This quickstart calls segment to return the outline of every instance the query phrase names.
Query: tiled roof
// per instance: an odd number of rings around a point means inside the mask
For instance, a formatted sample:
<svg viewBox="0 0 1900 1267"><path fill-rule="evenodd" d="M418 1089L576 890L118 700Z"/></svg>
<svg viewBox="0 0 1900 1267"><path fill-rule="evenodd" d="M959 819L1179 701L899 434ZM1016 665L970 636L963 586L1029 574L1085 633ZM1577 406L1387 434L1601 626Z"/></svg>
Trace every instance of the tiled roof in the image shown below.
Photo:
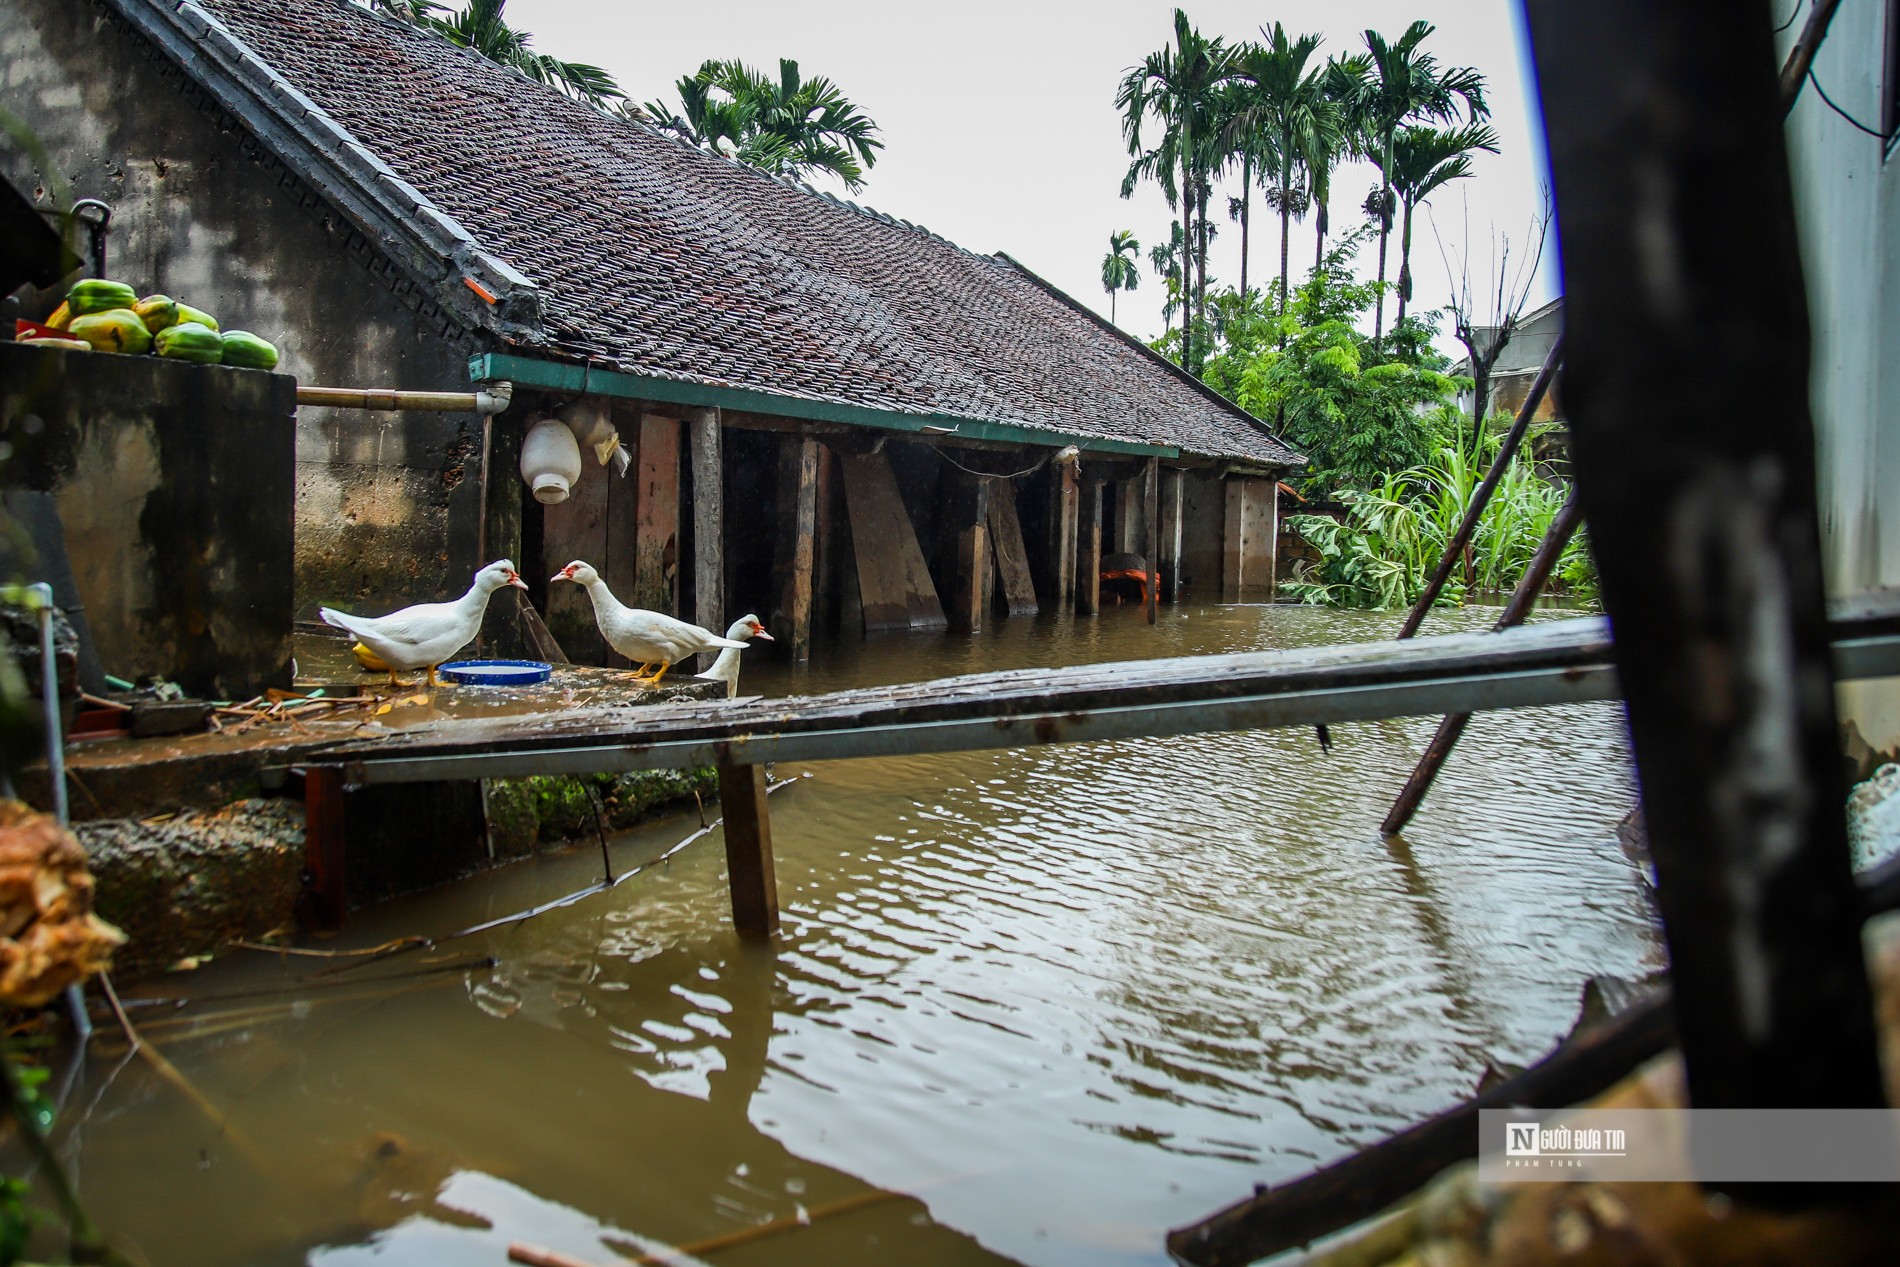
<svg viewBox="0 0 1900 1267"><path fill-rule="evenodd" d="M1189 453L1276 465L1301 460L1261 425L1005 258L971 253L926 231L701 152L647 127L599 112L427 33L336 0L114 0L141 27L160 23L189 46L188 71L245 100L238 117L265 112L309 165L335 165L312 181L320 188L350 184L349 206L368 204L412 233L410 256L431 253L446 306L518 352L644 375L902 413L942 414L1077 435L1172 446ZM463 277L472 276L504 301L488 313L470 305Z"/></svg>

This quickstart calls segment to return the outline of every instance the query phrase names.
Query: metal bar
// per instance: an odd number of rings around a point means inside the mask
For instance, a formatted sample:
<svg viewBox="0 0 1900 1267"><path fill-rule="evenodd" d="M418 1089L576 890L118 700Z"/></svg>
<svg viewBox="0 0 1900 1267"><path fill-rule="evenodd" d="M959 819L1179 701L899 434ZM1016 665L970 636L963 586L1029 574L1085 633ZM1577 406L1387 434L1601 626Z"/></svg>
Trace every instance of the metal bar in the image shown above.
<svg viewBox="0 0 1900 1267"><path fill-rule="evenodd" d="M1845 825L1845 799L1824 600L1813 426L1809 403L1810 331L1767 1L1528 0L1527 12L1548 135L1566 280L1567 366L1575 475L1602 575L1656 870L1690 1102L1702 1108L1876 1107L1885 1103ZM1832 1184L1737 1188L1735 1198L1801 1207L1846 1197Z"/></svg>
<svg viewBox="0 0 1900 1267"><path fill-rule="evenodd" d="M1551 522L1537 552L1514 591L1509 604L1494 625L1494 633L1523 624L1580 523L1579 502L1573 491ZM1470 712L1447 714L1382 824L1382 834L1396 835L1410 822L1468 725Z"/></svg>
<svg viewBox="0 0 1900 1267"><path fill-rule="evenodd" d="M1435 604L1457 561L1468 543L1490 500L1528 430L1528 426L1562 363L1564 339L1561 330L1500 446L1498 454L1473 494L1462 520L1447 545L1427 585L1405 620L1397 637L1405 640L1415 636L1429 610Z"/></svg>

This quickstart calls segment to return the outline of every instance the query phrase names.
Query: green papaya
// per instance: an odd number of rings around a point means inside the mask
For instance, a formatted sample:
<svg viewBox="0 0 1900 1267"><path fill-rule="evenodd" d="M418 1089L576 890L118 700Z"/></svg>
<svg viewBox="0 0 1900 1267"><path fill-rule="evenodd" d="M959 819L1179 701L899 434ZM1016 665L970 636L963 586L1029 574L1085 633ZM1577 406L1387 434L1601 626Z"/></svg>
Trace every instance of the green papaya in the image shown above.
<svg viewBox="0 0 1900 1267"><path fill-rule="evenodd" d="M224 345L220 334L196 322L183 322L161 329L154 337L156 354L161 357L201 364L215 364L223 361Z"/></svg>
<svg viewBox="0 0 1900 1267"><path fill-rule="evenodd" d="M86 279L78 282L68 292L66 302L74 318L117 309L131 309L138 299L137 294L131 287L122 283L100 279Z"/></svg>
<svg viewBox="0 0 1900 1267"><path fill-rule="evenodd" d="M215 331L220 330L220 325L215 317L180 301L176 306L178 314L174 323L195 322Z"/></svg>
<svg viewBox="0 0 1900 1267"><path fill-rule="evenodd" d="M279 360L278 351L272 344L247 331L230 331L222 333L223 364L251 368L270 370L275 368Z"/></svg>
<svg viewBox="0 0 1900 1267"><path fill-rule="evenodd" d="M139 299L131 308L139 316L150 332L155 334L180 322L178 302L163 294L156 294Z"/></svg>
<svg viewBox="0 0 1900 1267"><path fill-rule="evenodd" d="M128 308L116 308L111 310L74 317L66 333L89 344L96 350L132 354L142 354L149 351L152 345L152 336L138 316Z"/></svg>

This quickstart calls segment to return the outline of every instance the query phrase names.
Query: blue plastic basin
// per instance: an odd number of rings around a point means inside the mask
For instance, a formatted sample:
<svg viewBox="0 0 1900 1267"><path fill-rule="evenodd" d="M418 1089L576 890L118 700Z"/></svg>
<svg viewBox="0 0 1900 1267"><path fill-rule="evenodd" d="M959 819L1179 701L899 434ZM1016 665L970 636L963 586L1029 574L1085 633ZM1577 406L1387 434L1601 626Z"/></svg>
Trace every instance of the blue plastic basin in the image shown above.
<svg viewBox="0 0 1900 1267"><path fill-rule="evenodd" d="M448 681L466 685L517 686L546 682L551 677L552 665L546 662L496 659L492 660L471 660L446 663L438 667L438 677Z"/></svg>

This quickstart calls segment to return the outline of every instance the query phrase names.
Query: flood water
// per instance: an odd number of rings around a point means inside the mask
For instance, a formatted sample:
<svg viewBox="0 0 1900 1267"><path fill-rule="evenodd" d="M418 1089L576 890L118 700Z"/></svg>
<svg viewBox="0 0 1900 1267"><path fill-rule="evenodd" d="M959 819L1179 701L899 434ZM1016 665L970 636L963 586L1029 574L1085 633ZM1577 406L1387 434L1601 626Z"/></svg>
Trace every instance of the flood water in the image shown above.
<svg viewBox="0 0 1900 1267"><path fill-rule="evenodd" d="M187 1011L135 1011L176 1067L231 1121L225 1131L139 1061L116 1071L106 1035L65 1111L63 1141L98 1220L156 1265L503 1263L509 1242L530 1242L603 1264L680 1245L717 1264L1165 1264L1164 1231L1378 1138L1469 1093L1485 1063L1533 1060L1569 1027L1584 977L1649 971L1660 955L1634 871L1617 850L1612 827L1634 799L1619 707L1591 705L1478 717L1407 837L1382 841L1376 826L1434 726L1428 719L1334 726L1329 756L1308 729L811 765L771 800L784 932L769 948L732 935L718 833L611 891L508 929L283 988L337 964L235 951L142 991L197 999ZM1008 621L992 634L888 637L824 654L805 676L762 663L745 671L742 693L786 694L991 669L1387 638L1395 615L1238 605L1164 610L1158 631L1128 608L1087 623ZM450 930L581 888L600 873L591 844L368 912L327 949ZM618 869L656 857L698 824L689 815L615 839ZM1439 617L1427 632L1488 626L1493 611Z"/></svg>

